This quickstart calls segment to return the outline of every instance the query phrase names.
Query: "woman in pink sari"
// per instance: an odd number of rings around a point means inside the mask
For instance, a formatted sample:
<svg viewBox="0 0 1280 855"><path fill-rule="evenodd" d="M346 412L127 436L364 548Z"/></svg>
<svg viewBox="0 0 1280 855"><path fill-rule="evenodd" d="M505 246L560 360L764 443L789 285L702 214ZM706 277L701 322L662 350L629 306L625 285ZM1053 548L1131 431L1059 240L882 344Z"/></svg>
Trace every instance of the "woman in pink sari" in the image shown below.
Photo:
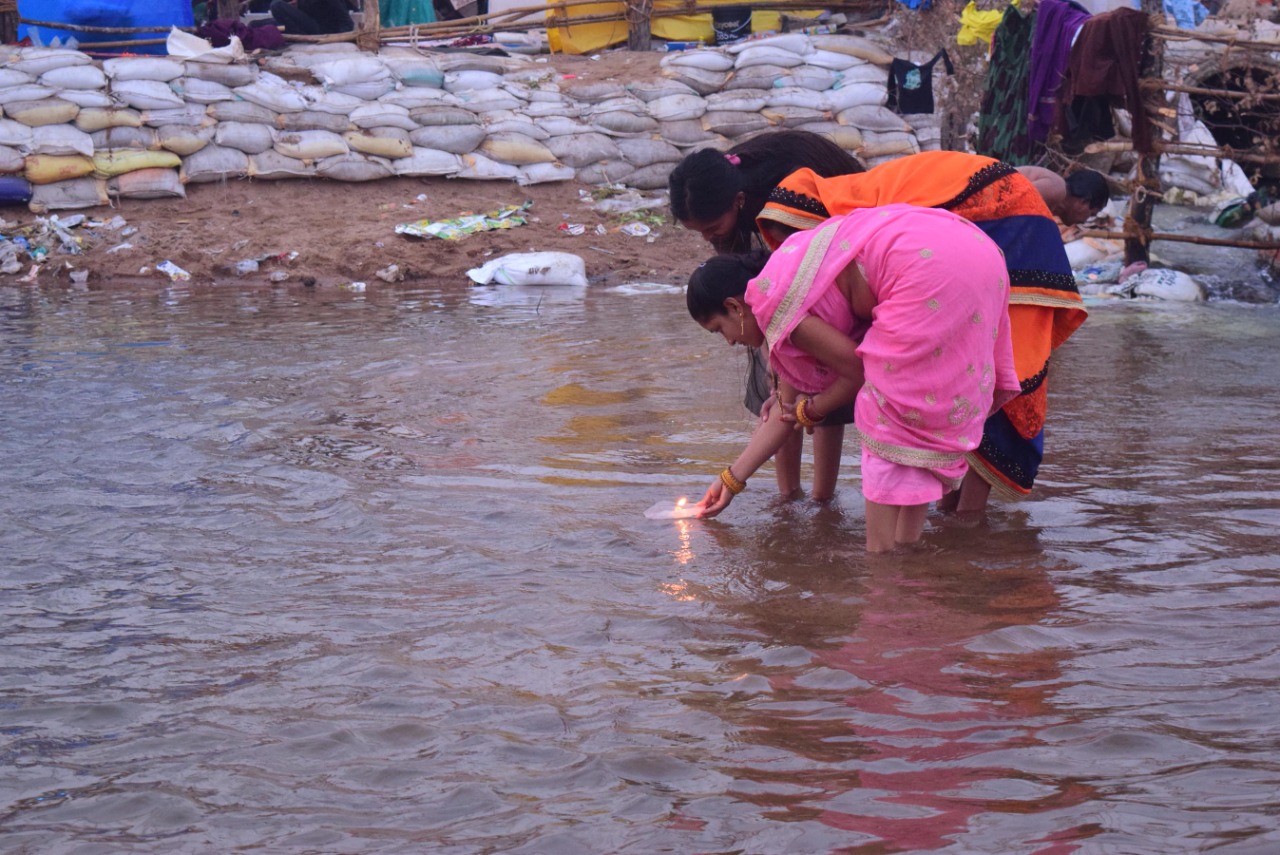
<svg viewBox="0 0 1280 855"><path fill-rule="evenodd" d="M702 497L700 517L719 514L797 427L809 428L838 406L854 402L856 428L862 444L862 480L866 506L868 551L879 552L920 539L929 503L958 486L968 467L965 456L978 447L987 415L1021 391L1014 369L1008 322L1008 275L1000 249L972 223L947 211L903 205L856 211L788 237L751 282L695 272L687 297L693 319L731 343L766 347L775 375L776 404L763 416L745 450Z"/></svg>

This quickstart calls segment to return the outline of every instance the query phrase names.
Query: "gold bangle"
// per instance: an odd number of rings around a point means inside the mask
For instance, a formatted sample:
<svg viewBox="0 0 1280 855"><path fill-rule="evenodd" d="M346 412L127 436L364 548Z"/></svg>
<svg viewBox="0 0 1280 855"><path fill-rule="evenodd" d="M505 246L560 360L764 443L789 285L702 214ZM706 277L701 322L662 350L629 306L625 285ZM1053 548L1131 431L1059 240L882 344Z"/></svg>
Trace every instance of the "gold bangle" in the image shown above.
<svg viewBox="0 0 1280 855"><path fill-rule="evenodd" d="M719 477L726 489L735 495L739 494L746 489L746 482L737 478L732 472L730 467L726 467L721 472Z"/></svg>
<svg viewBox="0 0 1280 855"><path fill-rule="evenodd" d="M797 402L795 408L795 420L805 427L810 428L815 427L819 422L808 415L807 408L807 404L811 399L804 397L800 397Z"/></svg>

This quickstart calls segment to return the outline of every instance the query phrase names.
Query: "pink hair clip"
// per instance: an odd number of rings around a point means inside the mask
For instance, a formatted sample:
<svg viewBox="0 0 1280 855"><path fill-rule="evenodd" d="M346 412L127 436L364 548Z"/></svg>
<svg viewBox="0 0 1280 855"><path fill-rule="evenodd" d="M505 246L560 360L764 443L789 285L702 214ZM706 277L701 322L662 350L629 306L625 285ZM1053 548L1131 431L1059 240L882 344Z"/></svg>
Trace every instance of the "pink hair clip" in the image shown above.
<svg viewBox="0 0 1280 855"><path fill-rule="evenodd" d="M740 166L741 162L740 157L735 154L726 154L725 159L732 165L736 166Z"/></svg>

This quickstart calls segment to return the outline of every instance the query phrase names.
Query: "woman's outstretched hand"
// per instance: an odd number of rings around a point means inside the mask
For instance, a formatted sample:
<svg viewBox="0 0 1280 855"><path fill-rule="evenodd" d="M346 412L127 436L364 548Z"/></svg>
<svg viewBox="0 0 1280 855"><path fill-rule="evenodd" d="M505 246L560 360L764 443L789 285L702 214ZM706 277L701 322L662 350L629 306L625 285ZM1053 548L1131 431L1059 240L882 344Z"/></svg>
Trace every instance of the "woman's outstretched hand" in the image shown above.
<svg viewBox="0 0 1280 855"><path fill-rule="evenodd" d="M717 515L730 504L734 497L733 492L727 489L722 480L717 478L715 482L711 485L698 505L701 509L698 514L697 518L711 518Z"/></svg>

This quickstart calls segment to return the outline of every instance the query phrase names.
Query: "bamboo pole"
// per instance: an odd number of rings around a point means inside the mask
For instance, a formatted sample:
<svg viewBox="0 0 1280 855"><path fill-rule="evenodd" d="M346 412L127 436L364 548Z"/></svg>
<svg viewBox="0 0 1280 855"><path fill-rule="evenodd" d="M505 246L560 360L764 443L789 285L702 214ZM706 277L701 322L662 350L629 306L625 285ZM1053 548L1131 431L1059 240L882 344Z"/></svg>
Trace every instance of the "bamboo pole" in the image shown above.
<svg viewBox="0 0 1280 855"><path fill-rule="evenodd" d="M1125 264L1149 261L1149 235L1156 200L1161 197L1159 170L1160 152L1154 146L1151 152L1139 153L1135 173L1137 186L1130 198L1129 210L1125 220ZM1143 56L1138 68L1145 68L1155 79L1161 79L1163 72L1163 42L1157 39L1144 39ZM1153 21L1164 14L1162 0L1142 0L1141 9ZM1147 107L1158 111L1164 96L1149 92ZM1159 134L1153 133L1153 144L1160 142Z"/></svg>
<svg viewBox="0 0 1280 855"><path fill-rule="evenodd" d="M363 51L377 53L379 49L381 40L380 35L381 29L379 0L364 0L362 7L362 18L361 25L355 37L356 44Z"/></svg>
<svg viewBox="0 0 1280 855"><path fill-rule="evenodd" d="M1157 26L1150 30L1152 35L1166 40L1197 41L1226 44L1237 47L1249 49L1255 48L1264 51L1280 51L1280 41L1241 39L1235 36L1226 36L1182 30L1174 28Z"/></svg>
<svg viewBox="0 0 1280 855"><path fill-rule="evenodd" d="M101 34L131 34L152 33L170 29L170 27L159 25L148 27L103 27L44 21L20 18L20 23L30 26L50 28L78 32ZM186 32L194 32L194 28L190 27L176 27Z"/></svg>
<svg viewBox="0 0 1280 855"><path fill-rule="evenodd" d="M1190 235L1152 232L1148 231L1144 234L1147 242L1158 240L1189 243L1203 245L1265 250L1280 249L1280 241L1263 241L1213 238ZM1135 237L1129 230L1118 231L1095 229L1083 229L1078 233L1083 237L1087 237L1127 241Z"/></svg>
<svg viewBox="0 0 1280 855"><path fill-rule="evenodd" d="M1139 87L1145 92L1160 91L1169 91L1220 97L1247 99L1263 101L1280 101L1280 93L1259 93L1240 90L1222 89L1213 89L1175 84L1160 80L1142 80Z"/></svg>
<svg viewBox="0 0 1280 855"><path fill-rule="evenodd" d="M1156 140L1154 146L1154 151L1165 154L1189 155L1270 164L1280 164L1280 153L1256 153L1248 151L1237 151L1231 148L1185 145ZM1091 154L1107 152L1123 152L1134 151L1130 140L1112 140L1093 143L1086 146L1085 152Z"/></svg>

